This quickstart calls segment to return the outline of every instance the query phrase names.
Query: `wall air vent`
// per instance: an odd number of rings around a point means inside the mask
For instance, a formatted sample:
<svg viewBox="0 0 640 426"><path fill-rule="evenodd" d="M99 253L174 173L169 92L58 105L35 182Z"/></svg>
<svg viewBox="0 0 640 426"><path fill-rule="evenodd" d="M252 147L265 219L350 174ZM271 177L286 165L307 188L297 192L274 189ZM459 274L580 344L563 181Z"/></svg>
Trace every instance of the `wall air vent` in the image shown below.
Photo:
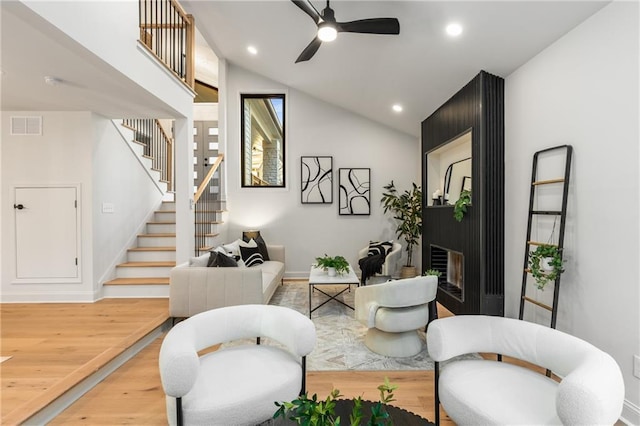
<svg viewBox="0 0 640 426"><path fill-rule="evenodd" d="M11 116L10 135L42 135L42 116Z"/></svg>

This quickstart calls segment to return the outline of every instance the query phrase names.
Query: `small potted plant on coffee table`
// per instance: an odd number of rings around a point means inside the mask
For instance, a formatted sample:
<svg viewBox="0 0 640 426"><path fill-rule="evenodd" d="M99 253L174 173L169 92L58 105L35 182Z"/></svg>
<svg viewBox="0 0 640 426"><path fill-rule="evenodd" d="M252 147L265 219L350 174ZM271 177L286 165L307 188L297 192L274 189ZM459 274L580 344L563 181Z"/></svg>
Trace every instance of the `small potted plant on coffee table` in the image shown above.
<svg viewBox="0 0 640 426"><path fill-rule="evenodd" d="M321 257L316 257L316 261L315 266L324 270L328 273L329 276L334 276L337 274L341 275L342 274L349 271L349 264L346 259L342 256L337 256L331 257L326 254Z"/></svg>

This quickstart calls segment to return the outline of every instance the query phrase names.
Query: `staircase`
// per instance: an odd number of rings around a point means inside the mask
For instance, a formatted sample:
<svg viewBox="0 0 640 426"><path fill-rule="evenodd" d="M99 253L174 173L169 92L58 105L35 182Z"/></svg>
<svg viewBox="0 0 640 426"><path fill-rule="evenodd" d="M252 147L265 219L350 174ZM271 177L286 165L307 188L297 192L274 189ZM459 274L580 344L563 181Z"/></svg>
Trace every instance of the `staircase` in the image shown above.
<svg viewBox="0 0 640 426"><path fill-rule="evenodd" d="M127 253L127 261L116 266L116 278L103 284L104 297L110 298L125 297L169 297L169 272L176 264L176 255L175 240L176 234L175 211L175 203L171 201L163 201L158 210L154 212L153 219L146 224L146 232L137 236L137 246L129 249Z"/></svg>

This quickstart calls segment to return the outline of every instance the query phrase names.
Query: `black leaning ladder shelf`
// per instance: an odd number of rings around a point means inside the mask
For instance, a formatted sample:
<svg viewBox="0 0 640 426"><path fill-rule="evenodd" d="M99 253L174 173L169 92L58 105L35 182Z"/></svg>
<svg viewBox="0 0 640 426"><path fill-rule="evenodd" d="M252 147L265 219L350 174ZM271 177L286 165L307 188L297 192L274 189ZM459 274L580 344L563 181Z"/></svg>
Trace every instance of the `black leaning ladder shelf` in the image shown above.
<svg viewBox="0 0 640 426"><path fill-rule="evenodd" d="M533 217L542 215L560 217L560 222L557 246L560 252L560 258L563 259L563 243L565 230L567 202L572 154L572 147L569 145L561 145L536 152L533 157L532 175L530 193L530 198L528 216L527 235L525 248L521 294L519 315L519 319L522 320L524 316L524 307L527 302L547 310L551 312L551 322L550 327L555 329L556 325L559 290L561 274L559 274L555 280L553 291L553 302L551 307L536 300L526 296L527 279L530 272L528 268L528 256L531 246L550 245L554 244L532 241L531 237ZM560 178L545 180L538 180L538 163L540 154L548 154L554 151L559 151L565 150L565 159L564 176ZM539 188L544 185L558 185L563 184L561 206L561 210L534 210L534 202Z"/></svg>

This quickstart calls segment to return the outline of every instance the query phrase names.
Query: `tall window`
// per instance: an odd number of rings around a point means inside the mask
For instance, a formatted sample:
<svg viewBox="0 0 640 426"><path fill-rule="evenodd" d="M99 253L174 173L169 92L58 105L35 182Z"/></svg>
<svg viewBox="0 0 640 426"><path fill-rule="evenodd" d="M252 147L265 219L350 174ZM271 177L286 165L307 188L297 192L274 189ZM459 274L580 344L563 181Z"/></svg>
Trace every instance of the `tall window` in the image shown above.
<svg viewBox="0 0 640 426"><path fill-rule="evenodd" d="M285 94L241 94L241 166L242 174L241 183L242 187L285 187Z"/></svg>

